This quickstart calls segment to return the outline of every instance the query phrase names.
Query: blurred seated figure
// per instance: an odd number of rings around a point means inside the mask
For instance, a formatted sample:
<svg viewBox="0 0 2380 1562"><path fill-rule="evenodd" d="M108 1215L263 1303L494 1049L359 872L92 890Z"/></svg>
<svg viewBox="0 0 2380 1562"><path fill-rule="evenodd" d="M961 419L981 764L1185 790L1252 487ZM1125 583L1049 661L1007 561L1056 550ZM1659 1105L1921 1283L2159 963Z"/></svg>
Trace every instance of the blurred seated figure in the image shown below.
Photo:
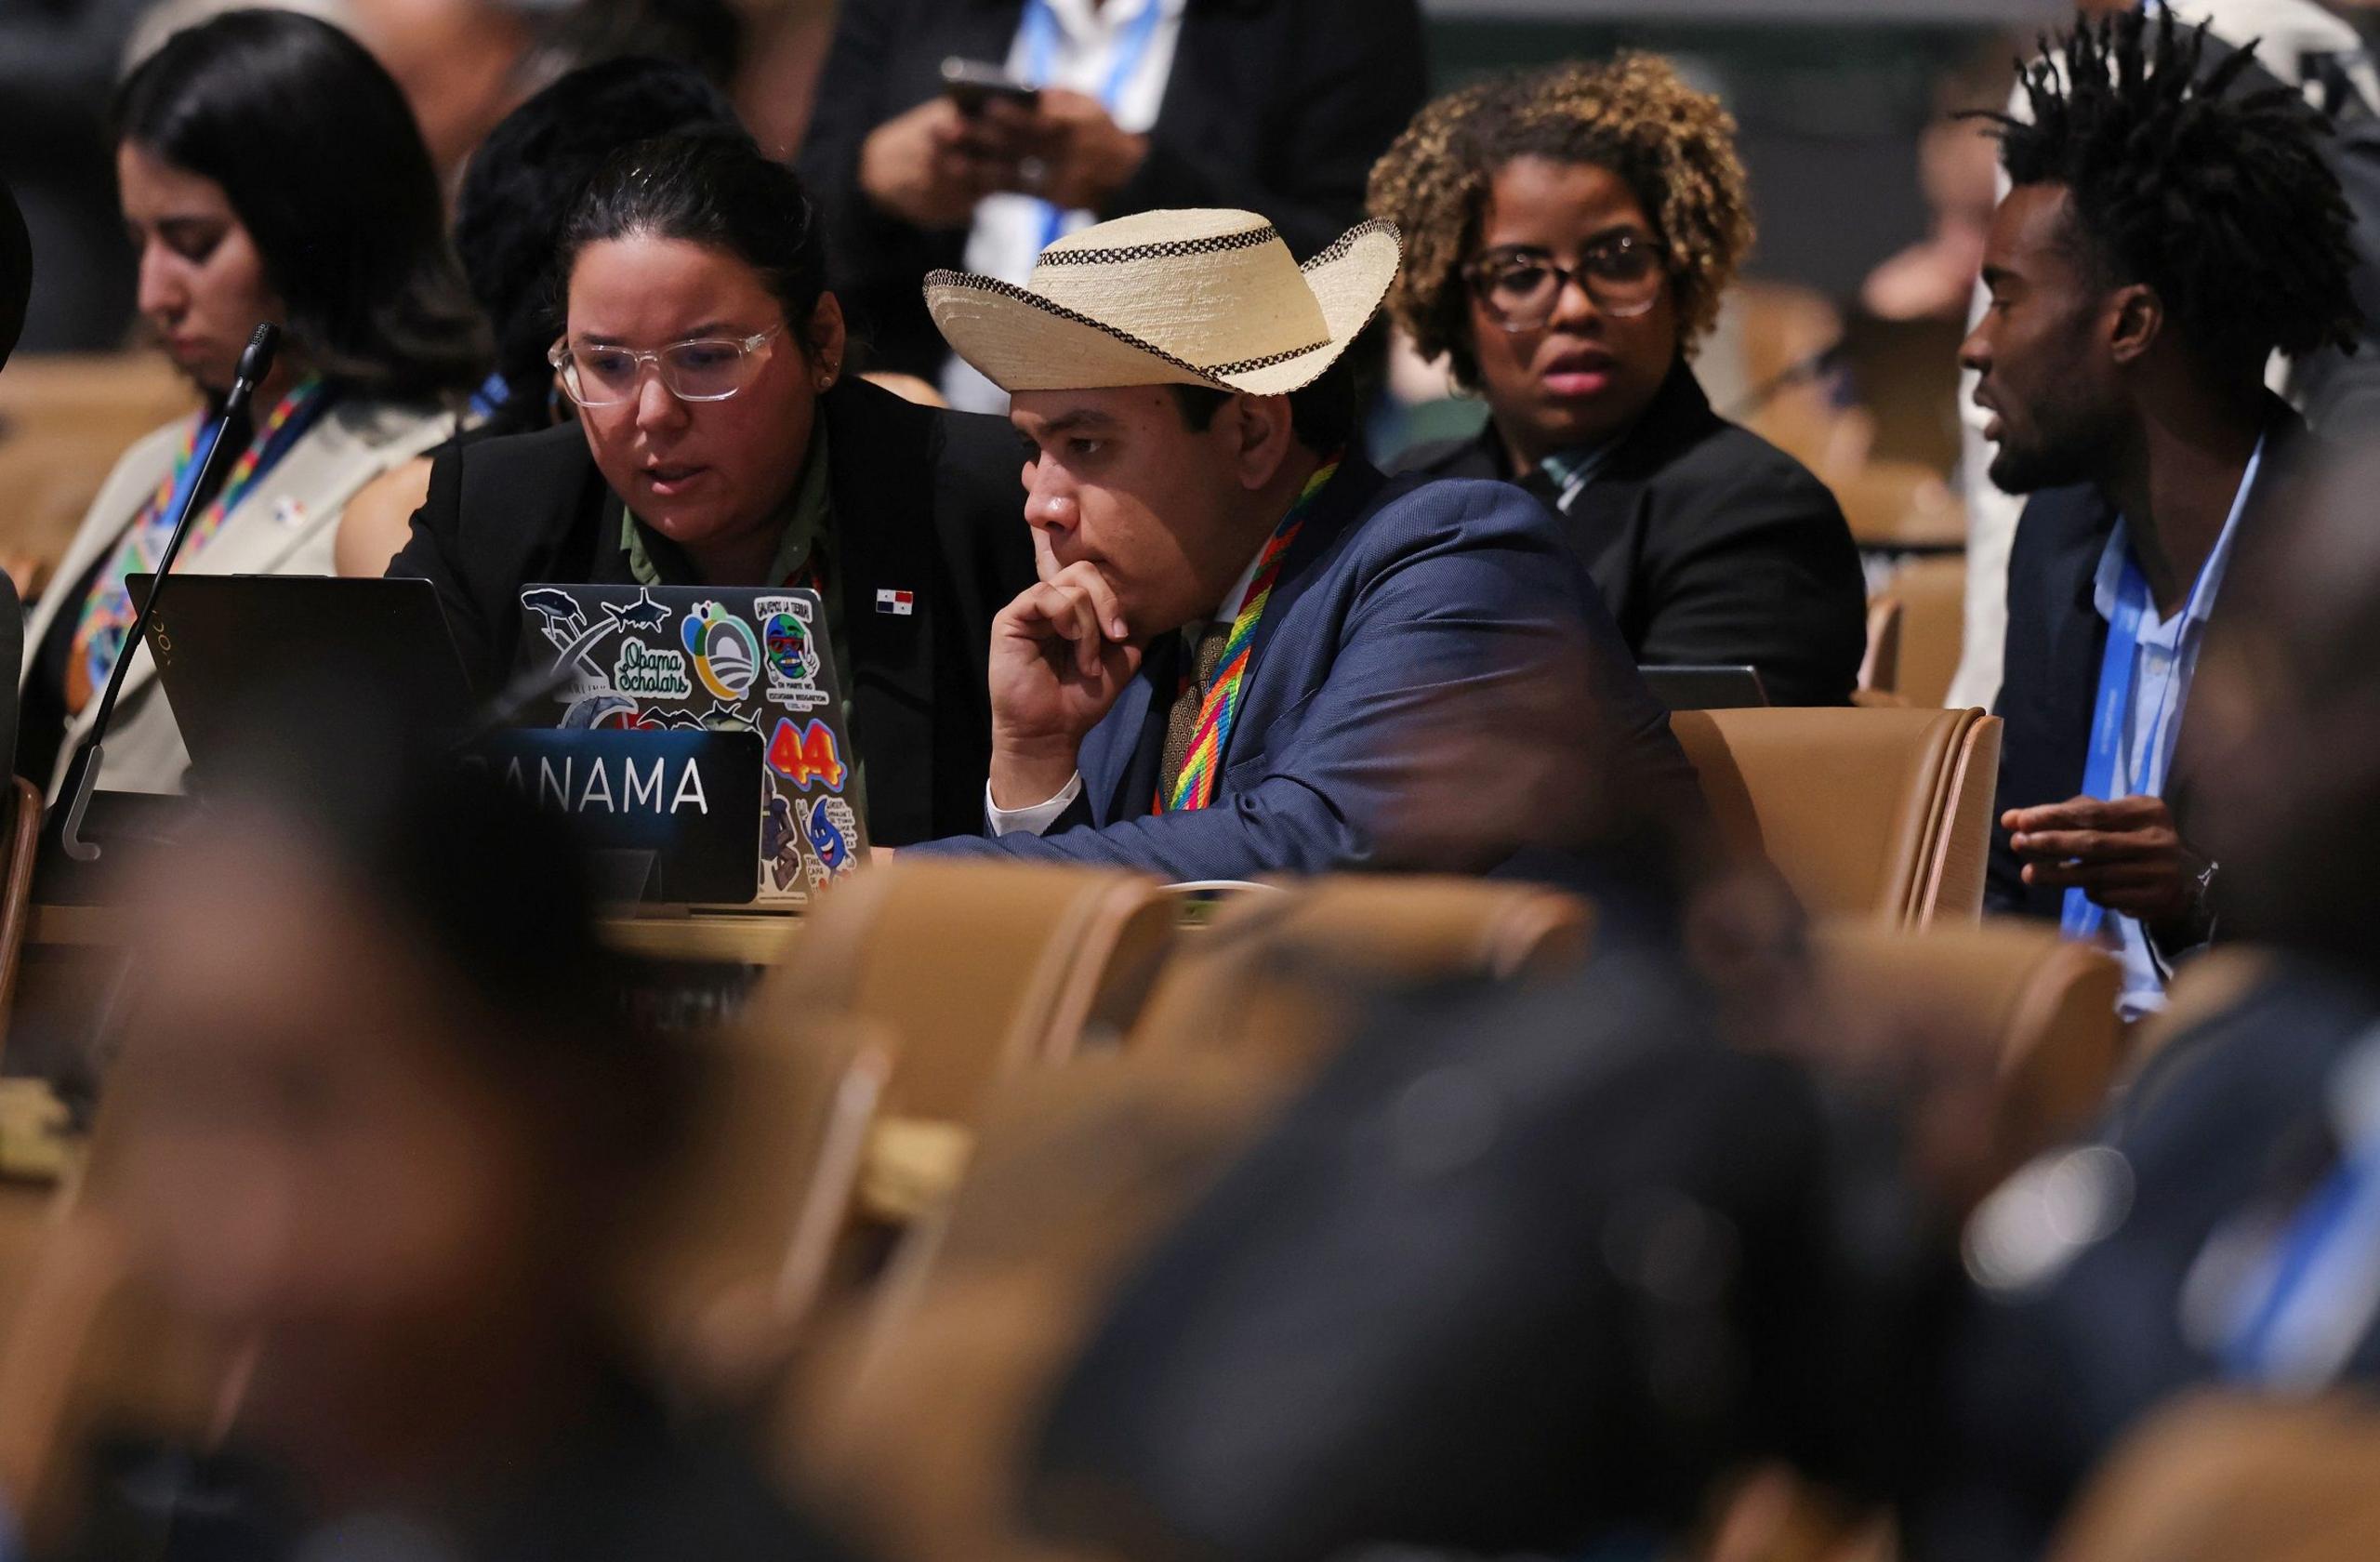
<svg viewBox="0 0 2380 1562"><path fill-rule="evenodd" d="M1994 216L1983 274L1992 303L1961 351L1990 421L1992 483L2029 499L2008 567L2008 624L1999 711L2006 719L1986 908L2059 920L2069 937L2104 941L2124 961L2127 1018L2159 1008L2174 960L2217 933L2221 876L2198 818L2193 672L2204 639L2230 615L2226 574L2293 505L2292 481L2317 451L2298 417L2263 386L2266 360L2353 340L2361 320L2350 289L2349 209L2318 150L2319 121L2294 93L2227 91L2255 54L2243 49L2209 69L2204 34L2162 11L2081 22L2054 57L2027 70L2030 115L2001 119L2002 157L2014 187Z"/></svg>
<svg viewBox="0 0 2380 1562"><path fill-rule="evenodd" d="M1571 801L1636 781L1687 814L1699 808L1690 767L1549 516L1505 484L1386 479L1357 451L1355 354L1399 264L1395 229L1366 222L1301 268L1271 224L1252 211L1157 211L1081 231L1051 245L1025 290L977 273L933 273L927 301L956 351L1012 396L1010 421L1027 444L1023 510L1041 576L998 614L991 642L992 749L981 836L933 842L941 852L1125 866L1186 881L1385 866L1479 873L1499 867L1559 818L1505 806L1490 745L1584 759L1563 776ZM1542 713L1535 726L1499 727L1521 708Z"/></svg>
<svg viewBox="0 0 2380 1562"><path fill-rule="evenodd" d="M1018 285L1050 242L1091 223L1159 208L1231 206L1264 214L1301 259L1314 256L1360 215L1365 173L1425 95L1421 11L1415 0L1276 0L1224 5L1166 0L849 0L841 5L799 167L827 210L834 245L831 277L870 350L866 366L937 380L954 406L1004 412L1000 391L951 354L920 304L916 283L930 269L960 267ZM946 93L941 68L953 59L1001 70L1033 94L971 101Z"/></svg>
<svg viewBox="0 0 2380 1562"><path fill-rule="evenodd" d="M126 1231L135 1263L170 1314L248 1346L224 1442L203 1449L114 1449L99 1464L77 1558L514 1562L525 1557L803 1561L839 1552L789 1511L728 1441L679 1426L640 1365L617 1281L624 1238L678 1150L697 1084L693 1049L628 1026L615 964L597 944L583 867L561 825L485 774L427 775L396 760L391 740L353 721L338 762L274 754L270 737L203 841L164 867L109 1132L118 1135L105 1198Z"/></svg>
<svg viewBox="0 0 2380 1562"><path fill-rule="evenodd" d="M994 614L1033 577L1027 533L1017 518L1018 444L997 419L915 406L850 373L843 315L824 277L825 233L800 179L735 130L709 129L631 143L609 157L570 206L554 264L564 309L546 361L578 413L575 424L452 445L437 457L428 496L390 573L431 580L471 678L491 694L512 679L523 629L522 588L540 582L815 588L852 708L870 840L895 846L978 826L991 743L985 667Z"/></svg>
<svg viewBox="0 0 2380 1562"><path fill-rule="evenodd" d="M343 32L295 12L248 11L225 14L170 38L120 86L114 109L116 166L125 219L140 248L140 310L181 370L218 405L257 324L273 321L286 333L277 360L205 493L177 567L213 574L327 574L340 510L364 483L451 433L456 411L485 372L485 338L445 243L439 195L409 110L386 73ZM126 576L152 570L202 467L216 416L213 406L137 443L114 470L69 547L27 628L20 771L47 790L84 735L136 615ZM145 649L134 648L98 782L113 790L176 791L189 761Z"/></svg>
<svg viewBox="0 0 2380 1562"><path fill-rule="evenodd" d="M496 364L476 398L487 416L460 440L533 431L567 419L573 409L547 356L562 327L556 307L562 291L553 270L564 218L583 186L615 152L636 141L688 130L735 127L734 113L723 96L690 66L638 57L574 71L520 105L490 132L468 165L456 206L453 241L470 291L494 330ZM373 481L350 502L339 523L335 562L341 576L378 576L406 542L412 516L427 496L432 459L423 455Z"/></svg>
<svg viewBox="0 0 2380 1562"><path fill-rule="evenodd" d="M1418 446L1391 462L1393 470L1514 481L1552 507L1639 664L1753 664L1776 705L1846 704L1866 646L1865 589L1856 548L1839 505L1824 484L1789 456L1713 412L1689 364L1752 243L1753 226L1732 122L1713 98L1694 91L1659 57L1629 54L1604 65L1573 64L1487 81L1432 102L1373 170L1369 209L1405 233L1408 258L1388 307L1424 356L1447 355L1458 384L1485 397L1489 421L1475 439Z"/></svg>

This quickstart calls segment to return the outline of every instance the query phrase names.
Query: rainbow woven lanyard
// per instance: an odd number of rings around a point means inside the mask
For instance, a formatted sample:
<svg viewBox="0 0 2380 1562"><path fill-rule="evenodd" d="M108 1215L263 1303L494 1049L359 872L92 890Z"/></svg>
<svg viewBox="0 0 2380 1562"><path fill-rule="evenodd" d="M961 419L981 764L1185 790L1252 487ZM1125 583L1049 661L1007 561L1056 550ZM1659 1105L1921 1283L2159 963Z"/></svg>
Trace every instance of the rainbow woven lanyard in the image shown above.
<svg viewBox="0 0 2380 1562"><path fill-rule="evenodd" d="M203 415L193 419L171 470L134 520L113 561L95 583L84 605L72 643L72 661L82 668L87 692L96 693L105 682L138 612L130 600L127 576L153 570L170 536L176 497L185 481L196 481L192 470L207 420ZM218 496L192 523L183 556L194 555L217 532L254 482L303 430L321 401L321 380L310 377L293 387L273 408L233 465Z"/></svg>
<svg viewBox="0 0 2380 1562"><path fill-rule="evenodd" d="M1334 457L1311 476L1265 547L1233 624L1213 679L1202 699L1197 727L1170 796L1157 799L1161 813L1202 809L1211 802L1223 758L1236 723L1254 635L1289 549L1315 497L1337 472L1340 459Z"/></svg>

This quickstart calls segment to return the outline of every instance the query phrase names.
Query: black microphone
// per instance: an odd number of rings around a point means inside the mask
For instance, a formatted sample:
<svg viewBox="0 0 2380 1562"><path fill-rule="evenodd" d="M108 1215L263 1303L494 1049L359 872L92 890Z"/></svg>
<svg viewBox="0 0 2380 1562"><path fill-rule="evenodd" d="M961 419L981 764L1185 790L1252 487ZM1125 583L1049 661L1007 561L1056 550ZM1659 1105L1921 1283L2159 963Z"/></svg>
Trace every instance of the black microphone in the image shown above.
<svg viewBox="0 0 2380 1562"><path fill-rule="evenodd" d="M99 844L81 838L80 830L102 759L102 740L135 650L142 643L146 629L201 502L225 461L231 458L226 437L234 420L246 409L257 384L270 372L280 340L280 327L268 322L258 325L242 354L197 478L191 485L153 574L153 582L117 655L88 731L75 751L51 814L58 824L59 845L75 862L91 863L101 856Z"/></svg>

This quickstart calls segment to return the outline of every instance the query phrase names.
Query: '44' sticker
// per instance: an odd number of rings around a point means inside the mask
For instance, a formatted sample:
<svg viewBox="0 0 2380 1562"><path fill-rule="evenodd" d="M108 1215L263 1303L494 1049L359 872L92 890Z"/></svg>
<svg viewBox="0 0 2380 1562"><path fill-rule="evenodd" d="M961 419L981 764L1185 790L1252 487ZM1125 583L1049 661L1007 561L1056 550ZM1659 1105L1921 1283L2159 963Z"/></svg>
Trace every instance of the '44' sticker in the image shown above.
<svg viewBox="0 0 2380 1562"><path fill-rule="evenodd" d="M779 718L767 752L767 761L772 770L800 788L806 789L815 782L839 794L843 788L846 773L833 731L814 718L798 726L790 718Z"/></svg>

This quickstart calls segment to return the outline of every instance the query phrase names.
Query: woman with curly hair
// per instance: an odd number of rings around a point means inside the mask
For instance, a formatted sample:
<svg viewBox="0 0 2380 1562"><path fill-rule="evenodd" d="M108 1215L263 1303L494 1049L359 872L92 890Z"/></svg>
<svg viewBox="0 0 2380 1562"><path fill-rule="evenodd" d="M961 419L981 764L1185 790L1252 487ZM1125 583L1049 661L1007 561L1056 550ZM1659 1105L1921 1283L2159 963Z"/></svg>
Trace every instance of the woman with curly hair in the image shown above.
<svg viewBox="0 0 2380 1562"><path fill-rule="evenodd" d="M1602 64L1575 63L1485 81L1428 104L1372 171L1369 209L1403 232L1406 260L1388 307L1425 356L1447 355L1459 383L1485 397L1491 416L1478 438L1414 448L1392 466L1438 475L1518 481L1555 510L1642 666L1752 664L1776 704L1842 704L1849 698L1865 643L1863 581L1854 543L1833 496L1793 458L1713 412L1688 363L1753 236L1732 119L1659 58L1632 53Z"/></svg>

